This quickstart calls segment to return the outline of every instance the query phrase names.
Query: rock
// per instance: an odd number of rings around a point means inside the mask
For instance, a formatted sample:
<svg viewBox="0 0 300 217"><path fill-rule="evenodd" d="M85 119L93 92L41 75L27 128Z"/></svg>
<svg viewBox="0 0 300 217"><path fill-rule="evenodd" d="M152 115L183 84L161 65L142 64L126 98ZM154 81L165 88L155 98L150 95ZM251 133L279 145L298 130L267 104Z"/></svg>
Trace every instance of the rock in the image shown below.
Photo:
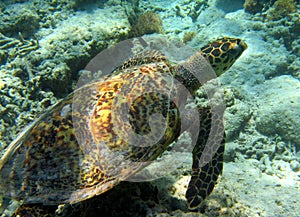
<svg viewBox="0 0 300 217"><path fill-rule="evenodd" d="M290 141L296 144L297 150L300 150L300 112L300 84L299 80L295 79L290 76L284 75L267 81L263 84L259 86L261 94L258 100L258 109L255 114L256 126L257 130L262 133L268 135L274 135L278 134L280 136L286 141Z"/></svg>

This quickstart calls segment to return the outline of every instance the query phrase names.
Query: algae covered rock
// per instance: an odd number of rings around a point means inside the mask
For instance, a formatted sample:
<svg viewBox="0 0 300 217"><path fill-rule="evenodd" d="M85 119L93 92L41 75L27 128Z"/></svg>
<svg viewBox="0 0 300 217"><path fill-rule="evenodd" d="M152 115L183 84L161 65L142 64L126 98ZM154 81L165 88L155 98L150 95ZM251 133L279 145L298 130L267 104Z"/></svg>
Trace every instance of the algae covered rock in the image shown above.
<svg viewBox="0 0 300 217"><path fill-rule="evenodd" d="M263 93L260 98L258 104L259 102L258 110L255 115L256 119L256 126L257 130L264 134L269 135L278 135L282 137L285 141L289 141L295 143L297 149L300 150L300 112L300 84L299 80L295 79L290 76L281 76L267 81L260 87L260 91Z"/></svg>
<svg viewBox="0 0 300 217"><path fill-rule="evenodd" d="M251 113L249 105L239 100L238 99L236 104L232 106L227 108L225 113L225 117L226 135L226 139L230 141L236 137L243 128L251 116Z"/></svg>
<svg viewBox="0 0 300 217"><path fill-rule="evenodd" d="M260 0L245 0L244 6L244 10L249 13L254 14L262 11L263 7L263 5Z"/></svg>

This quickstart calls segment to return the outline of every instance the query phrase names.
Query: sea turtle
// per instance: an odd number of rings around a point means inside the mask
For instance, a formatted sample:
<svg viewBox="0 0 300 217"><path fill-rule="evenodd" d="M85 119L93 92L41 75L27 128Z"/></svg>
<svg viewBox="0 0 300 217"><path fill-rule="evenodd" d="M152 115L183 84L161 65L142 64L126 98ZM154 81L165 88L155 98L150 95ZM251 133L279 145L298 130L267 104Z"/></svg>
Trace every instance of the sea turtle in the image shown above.
<svg viewBox="0 0 300 217"><path fill-rule="evenodd" d="M185 126L181 126L181 121L178 102L171 100L164 91L152 91L162 86L171 86L170 92L179 92L174 82L169 80L170 76L183 85L193 97L201 83L192 71L201 65L199 61L207 60L218 76L225 72L238 58L247 47L246 43L237 38L223 37L208 44L183 64L176 64L167 60L166 56L157 51L149 51L139 54L125 62L100 80L84 85L50 108L26 129L9 145L0 161L0 193L6 197L21 201L23 205L17 210L15 215L22 215L27 212L31 212L34 216L46 215L48 209L43 209L43 205L74 204L103 193L112 188L120 182L132 176L161 155L171 143L177 139ZM223 168L224 132L221 113L214 118L210 108L198 108L200 123L193 153L193 161L191 179L186 194L187 204L190 209L196 209L201 203L212 191L216 181ZM165 128L160 128L161 122L150 117L159 112L166 123ZM159 139L152 138L152 131L160 132L164 129ZM206 143L210 144L207 153L203 158ZM150 145L144 145L149 139L157 141ZM213 117L217 128L211 131ZM145 80L151 91L145 91ZM40 204L36 206L28 208L27 204ZM214 134L209 142L208 138L210 134ZM137 138L129 134L133 131ZM123 97L118 97L122 91ZM128 97L132 100L128 104ZM123 123L125 116L127 123ZM179 97L184 97L179 93Z"/></svg>

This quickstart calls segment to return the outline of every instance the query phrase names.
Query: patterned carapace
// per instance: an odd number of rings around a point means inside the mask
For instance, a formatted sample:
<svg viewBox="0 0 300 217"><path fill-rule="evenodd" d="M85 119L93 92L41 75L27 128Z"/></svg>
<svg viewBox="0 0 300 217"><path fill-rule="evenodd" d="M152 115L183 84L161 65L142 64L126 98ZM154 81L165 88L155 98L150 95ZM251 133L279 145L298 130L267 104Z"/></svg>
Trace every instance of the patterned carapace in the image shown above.
<svg viewBox="0 0 300 217"><path fill-rule="evenodd" d="M168 61L164 55L157 51L148 51L131 58L111 73L100 80L83 86L50 108L37 120L27 128L21 134L7 149L0 161L0 193L7 197L22 201L23 205L16 213L24 213L27 204L37 203L47 205L66 203L75 203L105 192L143 168L163 153L169 145L179 137L181 130L181 120L177 104L170 99L168 94L176 94L176 88L168 78L172 77L182 82L192 95L202 84L187 70L181 65L177 65ZM192 176L186 195L189 208L194 209L212 192L218 176L222 172L224 145L224 132L221 115L215 117L209 108L198 108L201 122L199 129L199 135L193 151L193 159ZM196 63L199 55L204 56L218 75L227 70L248 46L241 39L229 38L222 38L207 45L186 62L187 68ZM217 150L209 150L215 155L203 166L200 159L209 136L213 118L219 123L209 144L212 149L217 146ZM160 119L156 120L151 119L152 114L160 113L166 124L163 128ZM169 93L158 91L162 86L169 86ZM143 145L150 140L155 142L151 145ZM132 131L139 137L131 136ZM30 206L31 213L34 206ZM128 118L124 119L128 112ZM42 206L39 206L39 213Z"/></svg>

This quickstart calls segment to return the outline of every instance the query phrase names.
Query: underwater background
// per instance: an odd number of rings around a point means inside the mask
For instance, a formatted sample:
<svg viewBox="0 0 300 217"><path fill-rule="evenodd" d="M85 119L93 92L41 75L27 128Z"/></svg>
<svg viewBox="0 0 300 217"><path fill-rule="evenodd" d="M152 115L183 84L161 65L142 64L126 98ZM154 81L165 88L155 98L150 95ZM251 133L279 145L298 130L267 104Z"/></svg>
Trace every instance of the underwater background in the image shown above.
<svg viewBox="0 0 300 217"><path fill-rule="evenodd" d="M225 91L226 110L225 115L226 145L223 174L213 192L197 212L188 211L184 197L190 172L191 159L182 155L184 164L170 175L154 181L142 183L126 182L108 192L85 203L84 210L74 211L72 207L66 208L66 216L77 216L80 212L84 216L97 216L98 212L105 216L270 216L300 216L300 12L300 2L295 0L178 0L171 1L153 0L97 0L47 0L43 1L35 0L23 1L1 0L0 5L0 148L2 152L17 135L25 127L49 107L75 89L80 73L94 56L109 46L128 38L143 36L155 47L167 47L166 51L179 60L182 53L176 53L176 48L186 46L196 49L219 37L226 36L241 38L248 44L248 48L232 67L219 79Z"/></svg>

